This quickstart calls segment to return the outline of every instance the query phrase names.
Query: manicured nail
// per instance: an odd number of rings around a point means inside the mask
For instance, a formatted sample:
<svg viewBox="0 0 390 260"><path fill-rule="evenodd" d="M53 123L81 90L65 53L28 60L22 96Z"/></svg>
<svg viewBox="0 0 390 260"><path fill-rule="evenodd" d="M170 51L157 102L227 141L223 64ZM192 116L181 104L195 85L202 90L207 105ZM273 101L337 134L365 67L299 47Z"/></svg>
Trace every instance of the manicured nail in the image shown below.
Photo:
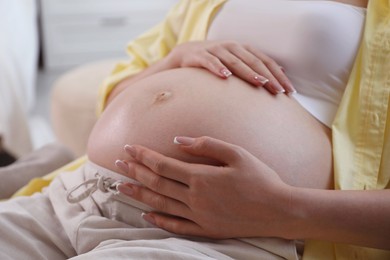
<svg viewBox="0 0 390 260"><path fill-rule="evenodd" d="M262 86L263 86L269 82L269 79L268 79L264 77L259 75L255 75L254 78L257 82L260 82Z"/></svg>
<svg viewBox="0 0 390 260"><path fill-rule="evenodd" d="M285 89L284 89L278 84L274 84L273 88L274 88L277 94L280 94L285 93Z"/></svg>
<svg viewBox="0 0 390 260"><path fill-rule="evenodd" d="M224 68L220 71L222 75L226 78L227 78L232 75L232 71L231 73L228 69Z"/></svg>
<svg viewBox="0 0 390 260"><path fill-rule="evenodd" d="M130 145L125 145L124 150L125 148L125 151L131 155L131 156L135 158L136 156L136 151L135 147L134 147Z"/></svg>
<svg viewBox="0 0 390 260"><path fill-rule="evenodd" d="M129 168L127 163L126 163L122 160L116 160L115 163L116 166L124 172L127 173L129 172Z"/></svg>
<svg viewBox="0 0 390 260"><path fill-rule="evenodd" d="M142 214L141 212L141 216L143 219L151 224L156 226L156 222L154 218L148 214L147 214L143 212Z"/></svg>
<svg viewBox="0 0 390 260"><path fill-rule="evenodd" d="M188 145L192 145L195 141L195 139L190 137L186 137L178 136L174 138L174 144Z"/></svg>
<svg viewBox="0 0 390 260"><path fill-rule="evenodd" d="M123 184L122 184L118 186L118 191L128 196L132 196L134 193L134 192L133 188L127 185Z"/></svg>
<svg viewBox="0 0 390 260"><path fill-rule="evenodd" d="M289 92L288 91L288 95L293 95L297 94L297 91L295 89Z"/></svg>
<svg viewBox="0 0 390 260"><path fill-rule="evenodd" d="M288 91L288 94L296 94L297 92L293 85L292 84L288 82L288 84L287 82L289 89L290 87L290 91Z"/></svg>

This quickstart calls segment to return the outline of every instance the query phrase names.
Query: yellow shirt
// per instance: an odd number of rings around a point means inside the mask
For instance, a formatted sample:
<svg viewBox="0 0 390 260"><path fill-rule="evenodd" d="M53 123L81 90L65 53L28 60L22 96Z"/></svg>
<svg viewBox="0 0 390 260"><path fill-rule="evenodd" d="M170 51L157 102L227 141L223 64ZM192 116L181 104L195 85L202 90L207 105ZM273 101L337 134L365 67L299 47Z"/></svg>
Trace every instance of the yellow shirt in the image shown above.
<svg viewBox="0 0 390 260"><path fill-rule="evenodd" d="M390 158L390 115L389 110L390 72L390 0L371 0L368 6L364 38L332 129L333 137L335 177L335 189L384 189L390 187L390 160L384 158ZM118 64L113 73L103 84L100 90L99 114L103 110L107 96L117 83L128 77L137 73L166 56L176 45L187 41L202 40L206 38L208 27L216 13L226 0L182 0L171 10L165 20L133 41L129 43L127 51L131 58L130 62ZM318 241L306 241L304 259L390 259L390 252L385 251ZM59 171L41 180L34 180L37 184L46 185ZM76 167L84 162L84 157L77 162L69 166ZM26 187L34 191L34 187Z"/></svg>

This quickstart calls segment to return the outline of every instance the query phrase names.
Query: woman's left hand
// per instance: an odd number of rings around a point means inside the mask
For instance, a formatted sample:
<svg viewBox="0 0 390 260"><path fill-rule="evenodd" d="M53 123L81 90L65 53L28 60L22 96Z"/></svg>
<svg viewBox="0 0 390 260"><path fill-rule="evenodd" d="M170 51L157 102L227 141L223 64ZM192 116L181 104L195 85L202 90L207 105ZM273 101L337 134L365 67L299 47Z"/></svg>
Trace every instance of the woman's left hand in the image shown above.
<svg viewBox="0 0 390 260"><path fill-rule="evenodd" d="M227 78L232 74L253 85L258 87L262 86L268 90L271 94L278 94L287 92L289 94L297 92L286 75L283 68L273 59L261 51L251 46L232 41L191 41L177 45L167 56L165 61L169 68L190 67L194 67L203 68L220 77Z"/></svg>
<svg viewBox="0 0 390 260"><path fill-rule="evenodd" d="M144 185L126 184L119 186L119 191L154 208L156 211L145 214L144 219L155 225L173 233L218 238L266 236L288 237L291 233L291 222L290 197L291 187L284 183L274 171L243 148L208 137L195 138L183 137L177 137L175 141L183 151L198 156L211 158L220 162L222 166L216 166L186 163L163 155L138 145L126 146L125 150L133 157L132 162L117 161L117 165L130 177L137 180Z"/></svg>

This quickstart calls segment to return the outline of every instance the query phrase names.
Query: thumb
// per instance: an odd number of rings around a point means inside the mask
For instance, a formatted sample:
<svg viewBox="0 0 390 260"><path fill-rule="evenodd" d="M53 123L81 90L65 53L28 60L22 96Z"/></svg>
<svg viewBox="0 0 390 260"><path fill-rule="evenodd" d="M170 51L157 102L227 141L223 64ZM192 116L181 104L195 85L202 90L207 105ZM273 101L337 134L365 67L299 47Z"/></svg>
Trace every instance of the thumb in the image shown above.
<svg viewBox="0 0 390 260"><path fill-rule="evenodd" d="M228 165L244 157L245 150L240 147L220 140L205 136L197 138L186 137L182 136L178 136L174 138L174 143L180 145L183 150L193 155L205 157L217 160Z"/></svg>

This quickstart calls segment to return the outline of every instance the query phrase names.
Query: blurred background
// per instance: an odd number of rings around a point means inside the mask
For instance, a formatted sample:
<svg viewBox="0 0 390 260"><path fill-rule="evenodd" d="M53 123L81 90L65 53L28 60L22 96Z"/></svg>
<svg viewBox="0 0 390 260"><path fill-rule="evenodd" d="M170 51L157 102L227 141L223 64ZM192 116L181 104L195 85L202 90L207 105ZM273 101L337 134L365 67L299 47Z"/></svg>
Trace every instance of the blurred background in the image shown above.
<svg viewBox="0 0 390 260"><path fill-rule="evenodd" d="M78 85L76 91L82 92L82 81L88 81L94 84L104 78L115 62L126 59L125 49L127 42L162 20L169 8L175 4L178 0L0 0L0 143L0 151L5 149L15 157L19 157L58 139L52 123L53 119L52 110L49 104L53 101L52 92L54 85L68 84L66 88ZM92 70L95 74L86 79L82 77L76 78L74 72L86 70L85 68ZM57 92L57 100L66 92ZM73 83L69 85L70 77L73 77ZM54 120L62 115L56 113ZM74 71L69 76L68 71ZM94 67L105 68L99 70Z"/></svg>

